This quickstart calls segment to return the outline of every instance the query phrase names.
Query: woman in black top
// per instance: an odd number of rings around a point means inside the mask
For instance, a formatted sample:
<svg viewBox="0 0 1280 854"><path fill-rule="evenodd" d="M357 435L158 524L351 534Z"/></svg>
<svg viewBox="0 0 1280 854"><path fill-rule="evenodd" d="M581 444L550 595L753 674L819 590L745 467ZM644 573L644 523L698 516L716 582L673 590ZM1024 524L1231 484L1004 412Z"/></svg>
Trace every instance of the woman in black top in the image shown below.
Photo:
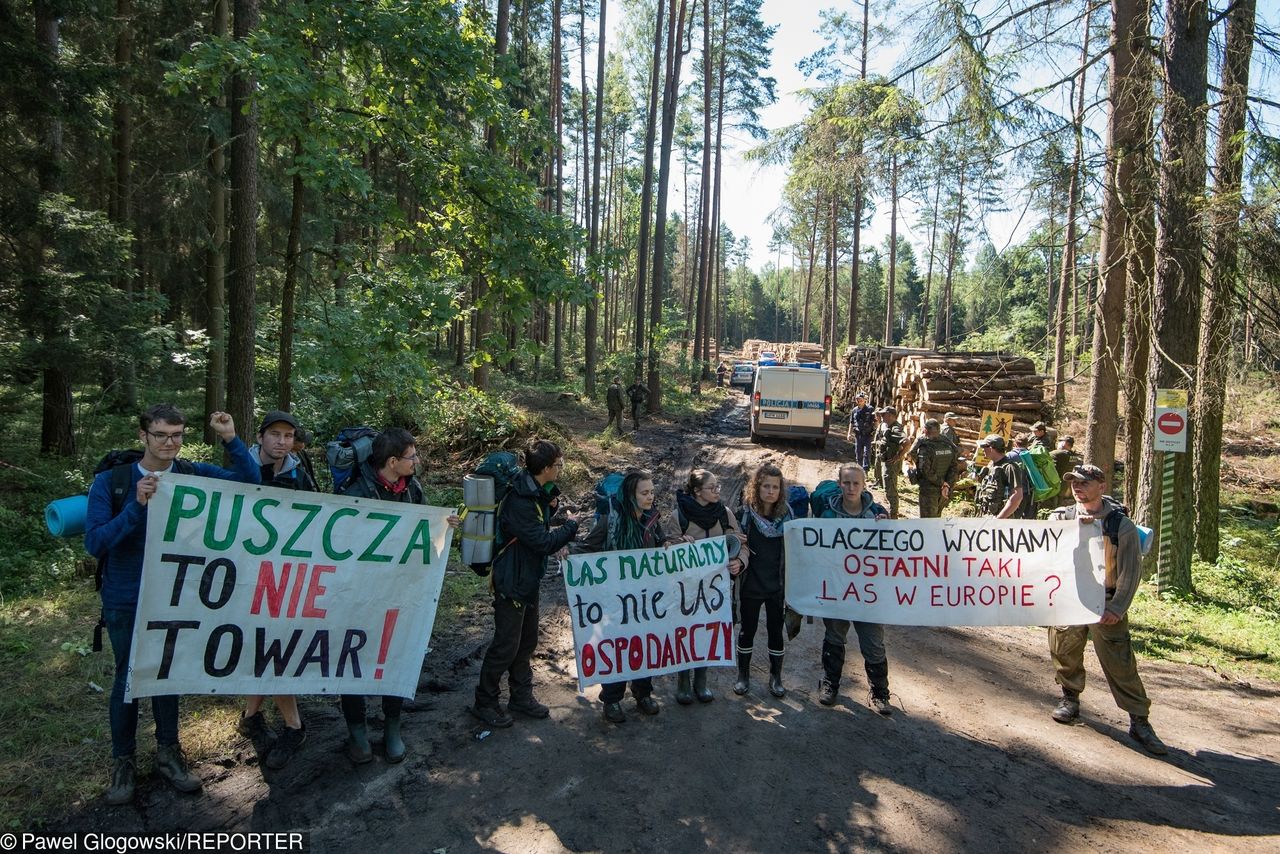
<svg viewBox="0 0 1280 854"><path fill-rule="evenodd" d="M765 608L770 670L769 690L774 697L782 697L786 694L781 679L784 651L783 629L785 562L782 533L784 523L793 517L790 506L783 498L786 486L781 470L773 463L763 463L749 477L740 517L741 528L747 534L745 567L738 575L740 624L737 644L738 678L733 688L736 695L748 693L753 644L761 607Z"/></svg>

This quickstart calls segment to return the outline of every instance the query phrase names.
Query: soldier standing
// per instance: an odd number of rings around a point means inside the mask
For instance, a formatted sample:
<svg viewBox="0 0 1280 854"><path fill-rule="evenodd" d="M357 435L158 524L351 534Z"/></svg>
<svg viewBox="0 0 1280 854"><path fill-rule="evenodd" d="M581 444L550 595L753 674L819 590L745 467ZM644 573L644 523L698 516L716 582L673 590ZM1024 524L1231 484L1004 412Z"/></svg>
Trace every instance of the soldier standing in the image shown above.
<svg viewBox="0 0 1280 854"><path fill-rule="evenodd" d="M1004 437L993 433L977 443L977 447L982 450L990 461L978 490L976 499L980 513L998 518L1017 518L1019 509L1028 492L1025 476L1020 466L1007 458Z"/></svg>
<svg viewBox="0 0 1280 854"><path fill-rule="evenodd" d="M641 407L645 405L649 397L649 392L646 385L638 380L626 389L626 393L631 405L631 415L635 431L638 431L640 427L639 420Z"/></svg>
<svg viewBox="0 0 1280 854"><path fill-rule="evenodd" d="M919 518L939 518L950 495L950 490L954 477L953 473L958 451L950 441L942 437L939 422L935 419L928 419L924 424L925 434L916 441L908 455L917 470L919 485Z"/></svg>
<svg viewBox="0 0 1280 854"><path fill-rule="evenodd" d="M956 430L954 424L958 416L953 412L947 412L944 416L944 422L940 430L940 435L952 443L958 451L960 446L959 438Z"/></svg>
<svg viewBox="0 0 1280 854"><path fill-rule="evenodd" d="M620 385L620 380L619 376L614 376L607 392L606 398L609 420L607 427L616 424L617 432L621 436L625 431L622 420L624 406L622 389Z"/></svg>
<svg viewBox="0 0 1280 854"><path fill-rule="evenodd" d="M899 519L899 498L897 484L902 459L905 454L905 435L901 425L897 423L897 409L889 404L880 411L882 422L873 443L876 455L876 463L880 481L884 489L889 505L891 519Z"/></svg>

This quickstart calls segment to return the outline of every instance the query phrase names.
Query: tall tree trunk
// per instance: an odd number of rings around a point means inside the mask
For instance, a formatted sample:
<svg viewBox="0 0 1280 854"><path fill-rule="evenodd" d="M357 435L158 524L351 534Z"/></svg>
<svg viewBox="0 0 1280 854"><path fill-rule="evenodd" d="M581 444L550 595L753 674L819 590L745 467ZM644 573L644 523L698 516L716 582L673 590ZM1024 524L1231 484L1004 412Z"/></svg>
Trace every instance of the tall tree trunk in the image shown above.
<svg viewBox="0 0 1280 854"><path fill-rule="evenodd" d="M864 206L863 178L859 161L859 173L855 175L854 183L853 214L854 212L848 318L847 343L851 346L856 345L858 337L860 276L860 235ZM860 79L866 81L867 75L869 44L869 10L870 0L863 0L862 4L863 14L861 36L860 69ZM856 141L855 156L860 162L863 154L863 141L860 135Z"/></svg>
<svg viewBox="0 0 1280 854"><path fill-rule="evenodd" d="M650 89L648 98L643 155L642 187L636 260L635 316L633 341L635 354L634 377L637 383L643 376L646 339L645 329L646 309L646 279L649 267L651 217L654 185L653 176L656 132L658 120L659 89L663 70L663 43L666 2L659 0L656 4L655 34L650 73Z"/></svg>
<svg viewBox="0 0 1280 854"><path fill-rule="evenodd" d="M225 270L228 235L226 217L225 142L215 130L219 122L211 120L207 143L206 178L208 200L206 229L207 237L205 291L206 295L208 351L205 374L204 415L204 442L213 444L217 436L210 422L211 414L226 407L226 355ZM229 28L229 0L213 0L211 31L214 38L225 38ZM220 90L210 107L213 114L222 114L227 108L226 93Z"/></svg>
<svg viewBox="0 0 1280 854"><path fill-rule="evenodd" d="M1144 131L1137 105L1141 94L1134 75L1137 50L1141 51L1145 34L1134 30L1138 22L1137 7L1146 0L1113 0L1113 17L1110 41L1109 116L1104 183L1102 235L1099 249L1101 269L1101 295L1096 304L1093 344L1089 416L1086 438L1085 460L1102 468L1110 484L1113 480L1118 418L1119 371L1123 360L1123 321L1127 291L1127 247L1130 243L1127 205L1136 197L1135 170Z"/></svg>
<svg viewBox="0 0 1280 854"><path fill-rule="evenodd" d="M555 166L555 210L558 216L563 216L563 175L564 155L563 134L564 130L563 111L563 51L562 0L553 0L552 100L555 122L554 162ZM554 320L553 365L556 379L564 379L564 304L562 298L557 297L554 310Z"/></svg>
<svg viewBox="0 0 1280 854"><path fill-rule="evenodd" d="M1234 316L1234 292L1239 275L1238 242L1241 185L1249 71L1253 42L1256 0L1237 0L1228 11L1225 56L1222 74L1222 99L1215 159L1216 172L1211 227L1212 252L1201 320L1196 393L1195 467L1196 549L1204 560L1215 563L1219 554L1219 503L1223 415L1226 378L1230 369L1230 339Z"/></svg>
<svg viewBox="0 0 1280 854"><path fill-rule="evenodd" d="M227 410L231 414L242 437L250 437L254 418L255 384L256 284L257 158L258 154L257 115L253 97L255 86L253 78L244 72L232 76L230 105L231 119L231 230L228 299ZM259 0L234 0L233 37L244 42L258 26Z"/></svg>
<svg viewBox="0 0 1280 854"><path fill-rule="evenodd" d="M1083 148L1083 116L1085 73L1088 61L1089 15L1086 13L1079 76L1073 83L1073 90L1076 100L1073 122L1075 144L1071 168L1065 224L1065 238L1058 304L1055 326L1055 356L1054 360L1055 406L1060 409L1065 405L1065 384L1067 380L1068 343L1067 320L1069 297L1076 298L1076 271L1077 213L1079 205ZM1076 311L1071 311L1071 361L1074 366L1076 330Z"/></svg>
<svg viewBox="0 0 1280 854"><path fill-rule="evenodd" d="M650 311L647 347L648 365L649 412L659 411L661 407L661 381L655 331L661 325L666 255L665 241L669 175L682 60L685 52L681 49L687 17L687 0L680 0L678 14L675 0L670 0L667 46L667 76L664 87L661 143L659 158L658 187L655 216L653 279L650 291Z"/></svg>
<svg viewBox="0 0 1280 854"><path fill-rule="evenodd" d="M817 236L819 222L822 217L822 195L820 191L815 194L815 203L811 230L808 247L808 266L804 290L802 329L801 339L808 342L811 332L810 313L813 277L816 262Z"/></svg>
<svg viewBox="0 0 1280 854"><path fill-rule="evenodd" d="M891 224L889 243L889 264L883 341L885 346L894 346L893 325L895 314L896 267L897 245L897 218L898 196L897 188L898 176L897 153L893 150L890 155Z"/></svg>
<svg viewBox="0 0 1280 854"><path fill-rule="evenodd" d="M483 392L489 388L490 362L488 356L488 340L493 328L492 285L484 275L476 275L473 286L475 315L473 343L477 358L473 370L472 385ZM510 29L510 0L497 0L495 31L494 66L495 74L499 73L500 66L509 49ZM488 127L486 135L486 144L491 153L498 150L497 134L493 127Z"/></svg>
<svg viewBox="0 0 1280 854"><path fill-rule="evenodd" d="M960 250L960 236L964 210L964 192L966 179L965 164L960 166L956 206L956 214L952 230L944 286L943 304L941 310L942 346L947 349L951 348L952 330L953 280L955 266Z"/></svg>
<svg viewBox="0 0 1280 854"><path fill-rule="evenodd" d="M1206 0L1167 0L1165 11L1166 31L1164 39L1163 64L1165 98L1161 137L1161 161L1157 210L1156 271L1152 326L1154 345L1149 360L1148 408L1153 409L1157 387L1187 389L1193 409L1195 402L1189 370L1193 370L1197 355L1201 304L1203 233L1197 202L1203 195L1205 183L1205 111L1207 78L1208 13ZM1177 453L1173 468L1172 529L1159 532L1169 550L1169 585L1177 590L1192 591L1191 558L1195 532L1195 496L1192 453ZM1197 426L1191 419L1187 429L1193 439Z"/></svg>
<svg viewBox="0 0 1280 854"><path fill-rule="evenodd" d="M599 11L596 90L593 141L591 201L588 256L588 280L592 282L593 293L586 307L584 335L585 339L585 364L584 391L588 397L594 397L595 391L599 305L597 296L600 269L599 250L600 193L603 107L605 86L606 28L607 0L599 0Z"/></svg>
<svg viewBox="0 0 1280 854"><path fill-rule="evenodd" d="M920 346L922 350L926 345L926 331L928 327L932 280L935 260L937 227L942 179L941 162L939 172L935 185L935 196L930 223L929 259L927 271L925 291L921 306L920 325Z"/></svg>
<svg viewBox="0 0 1280 854"><path fill-rule="evenodd" d="M715 250L713 261L716 281L715 292L710 296L705 313L707 317L704 323L707 329L708 341L704 346L703 379L710 379L710 362L719 360L720 321L723 313L719 295L723 268L721 261L721 190L722 186L723 142L726 64L728 37L728 12L729 0L722 0L721 23L721 38L718 62L717 83L714 181L711 225Z"/></svg>
<svg viewBox="0 0 1280 854"><path fill-rule="evenodd" d="M112 188L111 218L123 230L134 230L132 202L132 110L131 76L133 64L133 0L116 0L116 17L120 27L117 35L115 53L115 67L120 80L113 109L113 143L115 167L115 178ZM114 385L109 391L108 397L118 409L131 412L137 410L137 387L134 360L127 355L130 324L113 329L117 354L122 358L107 360L111 366L106 368ZM132 303L134 294L133 276L122 275L115 284L124 295L127 302Z"/></svg>
<svg viewBox="0 0 1280 854"><path fill-rule="evenodd" d="M296 297L298 270L301 252L301 237L305 190L300 171L295 171L292 182L291 216L286 251L286 268L281 303L280 338L278 376L278 399L276 406L287 411L291 405L291 378L292 372ZM293 153L295 166L301 158L303 148L301 138L295 136Z"/></svg>
<svg viewBox="0 0 1280 854"><path fill-rule="evenodd" d="M710 8L711 0L702 0L703 56L703 144L700 189L698 244L700 248L697 270L697 292L695 302L695 321L690 369L691 393L699 394L705 354L705 330L706 308L712 273L712 236L710 231L712 179L711 146L713 114L712 109L712 38Z"/></svg>

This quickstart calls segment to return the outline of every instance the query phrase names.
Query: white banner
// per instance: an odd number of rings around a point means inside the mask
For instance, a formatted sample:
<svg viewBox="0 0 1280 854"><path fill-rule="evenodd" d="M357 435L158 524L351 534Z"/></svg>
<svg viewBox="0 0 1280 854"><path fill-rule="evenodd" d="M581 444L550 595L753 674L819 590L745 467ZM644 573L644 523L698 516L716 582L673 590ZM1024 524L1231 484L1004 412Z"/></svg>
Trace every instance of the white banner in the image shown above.
<svg viewBox="0 0 1280 854"><path fill-rule="evenodd" d="M731 588L725 539L717 537L660 549L607 552L570 556L562 563L573 631L580 691L590 685L674 672L697 666L731 666L736 664Z"/></svg>
<svg viewBox="0 0 1280 854"><path fill-rule="evenodd" d="M917 520L799 519L785 525L786 597L791 607L803 614L885 624L914 625L1078 625L1098 622L1105 604L1102 523L1020 521L991 519L950 518Z"/></svg>
<svg viewBox="0 0 1280 854"><path fill-rule="evenodd" d="M323 694L414 695L437 609L452 532L446 521L449 509L289 490L166 473L148 504L146 547L126 698L171 694Z"/></svg>

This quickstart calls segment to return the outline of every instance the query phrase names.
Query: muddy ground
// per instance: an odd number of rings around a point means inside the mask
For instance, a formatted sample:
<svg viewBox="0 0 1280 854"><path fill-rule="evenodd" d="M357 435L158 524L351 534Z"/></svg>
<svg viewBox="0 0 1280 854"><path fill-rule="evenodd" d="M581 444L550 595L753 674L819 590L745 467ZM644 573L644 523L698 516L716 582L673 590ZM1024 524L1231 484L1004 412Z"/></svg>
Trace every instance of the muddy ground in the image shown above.
<svg viewBox="0 0 1280 854"><path fill-rule="evenodd" d="M544 582L541 645L536 662L538 697L553 708L551 721L518 719L514 728L488 733L466 712L491 630L491 610L479 600L471 618L433 638L418 697L406 716L407 761L353 767L341 752L346 732L335 704L315 697L305 704L310 740L288 769L263 775L248 744L240 741L220 760L197 767L207 783L203 797L178 796L153 780L142 782L135 808L90 806L50 829L134 831L241 829L309 831L314 852L603 851L1094 850L1117 851L1276 851L1280 846L1280 685L1228 681L1208 669L1145 661L1140 667L1154 704L1152 722L1172 750L1165 760L1148 756L1127 739L1127 717L1114 706L1091 653L1081 725L1059 726L1047 715L1056 697L1043 629L887 628L895 715L886 720L870 711L856 644L851 644L840 701L831 709L816 704L822 624L806 625L787 651L784 700L767 695L765 656L758 656L750 695L735 697L731 668L713 669L714 703L683 708L674 702L674 677L656 679L661 715L641 717L627 698L628 722L615 726L602 720L596 687L578 694L562 577L555 575ZM669 508L674 484L693 465L711 468L723 479L725 497L736 496L746 466L769 456L791 477L812 486L851 452L834 437L825 451L783 441L756 446L747 441L744 397L700 423L648 426L636 441L639 460L653 467ZM599 459L602 470L629 460Z"/></svg>

